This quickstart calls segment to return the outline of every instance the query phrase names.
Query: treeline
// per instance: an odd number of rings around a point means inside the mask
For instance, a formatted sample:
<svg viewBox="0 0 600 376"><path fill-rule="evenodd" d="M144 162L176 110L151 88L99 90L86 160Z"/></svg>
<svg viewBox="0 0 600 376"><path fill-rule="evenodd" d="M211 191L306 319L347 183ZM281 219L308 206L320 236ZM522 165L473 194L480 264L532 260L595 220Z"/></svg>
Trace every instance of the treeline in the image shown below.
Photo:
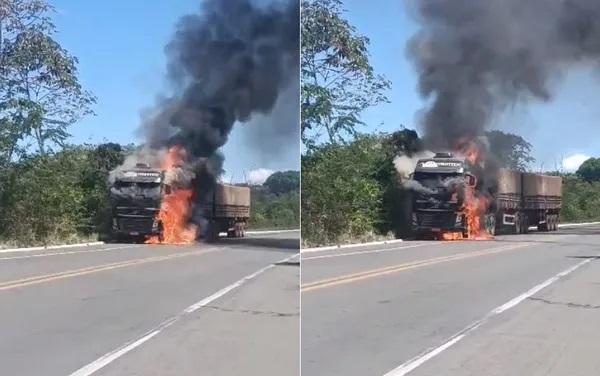
<svg viewBox="0 0 600 376"><path fill-rule="evenodd" d="M300 227L300 173L297 171L285 171L283 172L276 172L267 178L262 186L251 186L251 216L249 226L254 229L295 229Z"/></svg>
<svg viewBox="0 0 600 376"><path fill-rule="evenodd" d="M354 141L342 144L329 144L312 147L302 158L302 240L305 245L320 245L365 240L380 236L400 236L408 231L406 213L406 198L396 175L393 160L396 155L413 153L421 148L420 141L415 131L405 129L392 134L358 135Z"/></svg>
<svg viewBox="0 0 600 376"><path fill-rule="evenodd" d="M108 143L99 145L70 145L57 152L25 156L18 161L6 164L0 168L0 245L26 246L76 242L107 236L111 229L111 208L108 193L108 173L121 164L134 147ZM297 228L299 224L299 173L295 171L274 173L262 186L252 186L252 206L250 223L252 228Z"/></svg>
<svg viewBox="0 0 600 376"><path fill-rule="evenodd" d="M0 171L0 243L18 245L33 245L71 242L95 238L98 233L107 233L110 225L110 205L108 197L107 181L108 173L123 162L125 154L130 148L114 144L90 145L66 146L58 152L25 156L18 161L3 166Z"/></svg>
<svg viewBox="0 0 600 376"><path fill-rule="evenodd" d="M410 236L410 192L402 189L393 162L395 155L410 155L421 149L422 143L415 131L404 129L390 134L358 135L353 141L313 146L302 158L302 239L305 246L311 246L363 241L383 237L401 237ZM576 173L548 172L564 176L563 207L561 213L561 222L570 222L600 220L600 165L594 158L584 163ZM531 145L519 136L491 130L487 135L492 142L493 153L503 157L502 163L504 167L523 170L532 159L530 155Z"/></svg>

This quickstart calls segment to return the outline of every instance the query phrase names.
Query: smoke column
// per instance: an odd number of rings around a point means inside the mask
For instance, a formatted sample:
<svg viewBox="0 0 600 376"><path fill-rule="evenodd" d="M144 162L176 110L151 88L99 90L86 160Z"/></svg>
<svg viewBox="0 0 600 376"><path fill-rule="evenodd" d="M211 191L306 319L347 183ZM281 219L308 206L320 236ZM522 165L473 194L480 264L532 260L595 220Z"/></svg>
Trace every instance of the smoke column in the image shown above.
<svg viewBox="0 0 600 376"><path fill-rule="evenodd" d="M172 94L162 98L154 109L145 115L141 130L151 148L158 149L174 145L182 145L193 157L211 157L226 142L235 122L247 122L256 114L268 114L273 108L281 92L298 80L299 40L299 6L297 1L260 6L249 0L208 0L202 2L200 14L184 16L179 22L173 39L166 47L168 63L168 77ZM272 134L279 135L281 130L272 129ZM263 140L263 147L268 147L268 138Z"/></svg>
<svg viewBox="0 0 600 376"><path fill-rule="evenodd" d="M458 142L466 140L477 141L483 134L493 117L511 104L532 99L548 101L552 98L554 84L566 70L585 65L597 65L600 61L600 0L487 0L483 1L463 0L417 0L410 3L421 28L408 44L407 52L417 68L420 94L430 102L420 115L427 147L439 150L455 149Z"/></svg>

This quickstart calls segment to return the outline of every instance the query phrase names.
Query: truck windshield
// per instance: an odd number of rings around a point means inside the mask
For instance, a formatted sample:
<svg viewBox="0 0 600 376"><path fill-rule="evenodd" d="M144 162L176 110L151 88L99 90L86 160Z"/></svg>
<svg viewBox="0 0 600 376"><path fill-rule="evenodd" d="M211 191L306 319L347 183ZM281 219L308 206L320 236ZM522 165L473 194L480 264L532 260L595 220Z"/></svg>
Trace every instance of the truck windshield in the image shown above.
<svg viewBox="0 0 600 376"><path fill-rule="evenodd" d="M415 172L413 179L417 181L425 187L430 188L436 188L449 187L453 185L457 185L461 183L463 178L461 174L455 173L441 173L419 172Z"/></svg>
<svg viewBox="0 0 600 376"><path fill-rule="evenodd" d="M160 183L148 182L131 182L117 181L114 185L112 190L117 192L122 195L129 195L134 196L138 195L149 196L155 196L160 194Z"/></svg>

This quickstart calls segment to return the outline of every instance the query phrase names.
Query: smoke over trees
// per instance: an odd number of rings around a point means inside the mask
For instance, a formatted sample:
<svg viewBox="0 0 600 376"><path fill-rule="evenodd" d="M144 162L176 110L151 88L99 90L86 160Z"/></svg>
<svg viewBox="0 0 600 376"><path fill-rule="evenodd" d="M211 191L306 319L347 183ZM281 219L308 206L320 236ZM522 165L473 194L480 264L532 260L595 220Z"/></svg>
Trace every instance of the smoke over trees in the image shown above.
<svg viewBox="0 0 600 376"><path fill-rule="evenodd" d="M518 101L536 100L549 101L553 94L553 84L565 70L584 65L596 65L600 54L600 2L592 0L563 0L559 1L529 0L450 1L440 0L420 0L411 2L421 28L408 44L408 53L416 66L419 77L419 89L422 96L431 100L430 105L424 109L421 119L427 145L432 148L455 148L457 143L464 139L475 140L481 136L495 114Z"/></svg>
<svg viewBox="0 0 600 376"><path fill-rule="evenodd" d="M254 115L270 113L281 93L289 86L297 83L299 54L298 3L293 1L261 6L250 0L210 0L202 3L200 14L184 16L178 23L174 37L166 47L168 62L168 79L171 86L171 93L161 99L154 109L146 115L141 128L150 147L155 148L177 145L185 147L193 157L210 157L226 142L235 122L248 122ZM273 134L280 134L274 129Z"/></svg>

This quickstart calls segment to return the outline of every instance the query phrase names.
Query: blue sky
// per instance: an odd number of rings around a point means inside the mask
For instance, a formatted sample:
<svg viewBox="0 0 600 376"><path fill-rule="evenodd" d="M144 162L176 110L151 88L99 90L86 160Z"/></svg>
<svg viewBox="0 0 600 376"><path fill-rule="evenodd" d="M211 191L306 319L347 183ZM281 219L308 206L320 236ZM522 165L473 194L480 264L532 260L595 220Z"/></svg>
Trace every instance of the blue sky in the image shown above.
<svg viewBox="0 0 600 376"><path fill-rule="evenodd" d="M547 103L531 103L527 105L517 105L495 120L494 128L519 134L533 145L533 155L537 160L531 167L535 169L553 169L565 158L579 154L590 156L600 156L600 84L600 75L588 69L579 69L568 74L556 84L554 101ZM416 30L417 26L406 10L404 1L399 0L393 1L375 0L371 1L345 0L344 7L347 11L346 18L363 34L370 38L371 42L370 52L373 65L378 73L384 74L393 84L388 96L391 103L373 107L364 113L363 120L369 125L364 131L395 131L401 124L409 128L418 128L415 119L415 114L424 104L417 92L417 79L413 66L405 56L405 43Z"/></svg>
<svg viewBox="0 0 600 376"><path fill-rule="evenodd" d="M65 47L81 61L79 66L82 83L98 97L95 117L86 118L71 128L73 142L96 142L111 141L125 143L142 141L135 134L141 110L153 104L156 96L164 86L165 59L163 48L170 38L178 18L199 8L199 0L144 1L140 0L119 1L115 0L95 1L53 0L56 10L55 21L59 31L57 37ZM495 127L521 135L533 144L533 154L537 160L533 168L552 168L564 158L578 154L599 156L600 142L600 95L600 82L598 74L580 70L570 74L557 86L556 95L552 103L517 106L497 120ZM393 131L402 124L410 128L416 127L415 114L424 104L417 94L415 71L405 55L405 43L417 27L406 12L403 1L375 1L345 0L346 16L359 31L370 38L372 62L378 72L386 75L393 83L388 96L391 103L377 106L365 112L363 118L369 126L363 131ZM251 130L238 126L233 132L229 143L225 146L227 179L242 180L245 173L262 167L271 170L298 169L298 153L291 148L279 158L263 157L252 152L244 133Z"/></svg>
<svg viewBox="0 0 600 376"><path fill-rule="evenodd" d="M141 142L135 131L139 124L140 111L152 105L156 96L164 89L165 59L163 48L170 39L177 21L182 15L198 12L200 0L143 1L139 0L120 1L116 0L94 1L51 0L57 11L54 20L58 30L57 38L67 50L79 59L80 78L85 88L92 91L99 100L94 109L98 116L85 118L70 129L73 136L71 141L76 143L87 142L95 143L107 141L123 143ZM244 173L254 169L262 168L277 170L299 168L299 151L290 150L279 158L266 158L253 153L245 141L244 129L233 130L230 141L224 148L226 159L226 179L243 180Z"/></svg>

